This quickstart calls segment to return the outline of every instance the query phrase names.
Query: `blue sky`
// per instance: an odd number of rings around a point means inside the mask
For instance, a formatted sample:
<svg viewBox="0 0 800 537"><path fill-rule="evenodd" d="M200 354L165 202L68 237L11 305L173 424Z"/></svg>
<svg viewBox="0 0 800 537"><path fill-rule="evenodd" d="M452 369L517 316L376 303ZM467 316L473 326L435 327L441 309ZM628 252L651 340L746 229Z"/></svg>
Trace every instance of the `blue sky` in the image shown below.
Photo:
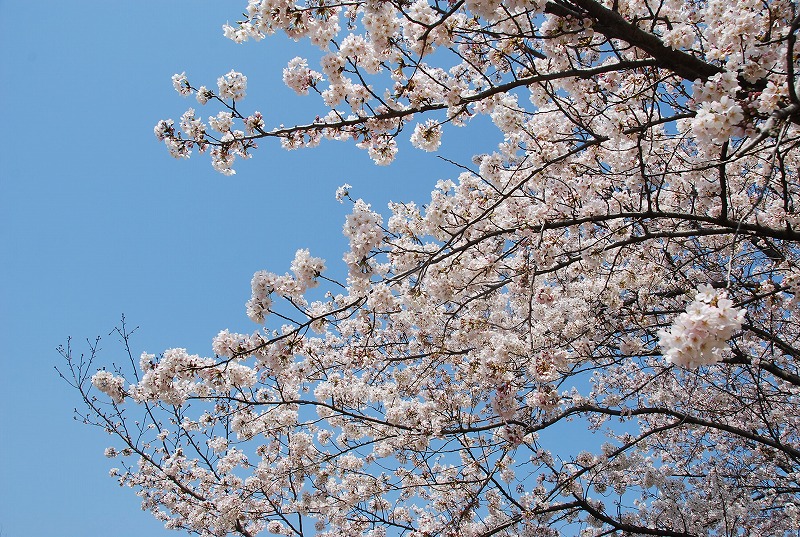
<svg viewBox="0 0 800 537"><path fill-rule="evenodd" d="M211 339L221 328L249 332L256 329L243 312L253 271L285 272L297 248L308 247L315 256L325 257L334 274L343 273L339 261L346 244L340 230L348 207L334 201L335 188L346 181L354 186L353 192L384 212L388 200L425 202L437 179L455 178L459 170L411 147L404 133L398 162L388 168L375 167L354 145L330 142L314 150L285 152L274 142L263 142L252 160L238 163L236 176L229 178L215 173L204 155L184 161L174 161L151 133L157 120L168 117L178 118L188 106L200 107L173 92L170 75L185 70L193 84L214 87L216 78L234 68L248 75L248 96L241 109L262 111L268 126L310 120L323 110L317 97L298 98L281 83L281 70L288 60L307 51L305 46L279 37L239 46L222 37L221 25L244 11L246 1L37 2L0 0L0 264L0 360L0 537L176 535L139 510L138 498L106 476L112 462L101 455L110 438L71 419L79 399L52 369L61 362L55 348L70 336L79 351L86 339L108 335L124 312L130 324L140 326L133 342L134 352L159 352L172 347L185 347L195 354L211 355ZM446 130L442 154L465 161L472 153L491 151L491 142L473 149L474 129ZM105 337L103 358L109 362L121 356L113 337Z"/></svg>

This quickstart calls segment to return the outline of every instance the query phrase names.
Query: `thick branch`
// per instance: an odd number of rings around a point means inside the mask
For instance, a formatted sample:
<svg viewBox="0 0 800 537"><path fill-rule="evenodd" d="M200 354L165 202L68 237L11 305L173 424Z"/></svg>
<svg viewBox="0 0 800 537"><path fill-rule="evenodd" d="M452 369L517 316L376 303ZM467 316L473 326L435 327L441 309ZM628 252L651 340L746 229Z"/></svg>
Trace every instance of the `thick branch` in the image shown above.
<svg viewBox="0 0 800 537"><path fill-rule="evenodd" d="M616 12L611 10L592 0L570 0L562 2L556 1L547 3L544 11L560 16L573 15L574 11L579 11L593 21L592 29L611 39L619 39L642 50L658 61L659 66L668 69L687 80L706 79L716 74L724 71L721 67L715 66L685 52L668 47L656 36L639 28Z"/></svg>

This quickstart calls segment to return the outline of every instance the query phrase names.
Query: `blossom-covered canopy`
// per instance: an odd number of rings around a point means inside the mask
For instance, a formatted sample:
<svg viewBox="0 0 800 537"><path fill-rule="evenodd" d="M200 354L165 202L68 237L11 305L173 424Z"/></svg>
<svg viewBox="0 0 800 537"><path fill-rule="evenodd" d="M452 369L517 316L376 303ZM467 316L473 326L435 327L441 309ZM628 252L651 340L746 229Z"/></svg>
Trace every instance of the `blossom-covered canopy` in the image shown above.
<svg viewBox="0 0 800 537"><path fill-rule="evenodd" d="M75 384L88 404L86 419L107 429L122 446L106 453L123 461L112 473L167 525L207 536L266 533L327 536L788 535L800 527L799 319L800 268L797 53L798 7L793 1L651 0L353 0L250 0L244 19L223 29L236 42L260 39L279 30L320 47L320 60L294 58L282 74L289 88L322 98L307 125L269 127L269 114L246 110L246 76L233 70L219 78L216 90L196 85L183 73L172 78L179 94L194 95L202 108L159 123L154 132L176 158L206 151L216 169L231 175L236 158L250 157L263 139L276 138L288 149L314 146L326 139L356 142L378 165L391 163L402 135L423 151L437 151L446 132L485 114L504 135L498 147L484 147L450 180L438 181L429 201L394 203L383 213L342 186L335 197L353 205L342 230L349 240L346 281L328 280L325 261L300 248L287 274L255 273L246 313L258 326L251 335L222 332L213 340L213 357L199 357L179 348L131 359L130 370L98 371L66 350Z"/></svg>

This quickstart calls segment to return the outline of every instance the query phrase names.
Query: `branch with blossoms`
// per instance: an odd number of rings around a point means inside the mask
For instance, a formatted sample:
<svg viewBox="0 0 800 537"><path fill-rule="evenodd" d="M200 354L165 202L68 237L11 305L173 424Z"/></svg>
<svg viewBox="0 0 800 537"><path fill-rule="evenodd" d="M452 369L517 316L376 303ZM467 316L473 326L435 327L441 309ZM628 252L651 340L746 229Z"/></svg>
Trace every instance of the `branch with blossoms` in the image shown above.
<svg viewBox="0 0 800 537"><path fill-rule="evenodd" d="M218 333L208 358L175 348L96 373L67 353L90 422L106 427L123 446L109 453L125 461L120 483L133 487L166 525L205 535L436 536L543 535L787 535L800 525L798 359L800 344L800 139L795 68L798 17L793 3L599 2L594 0L302 3L250 0L243 20L224 29L238 43L283 31L294 39L307 38L323 52L316 72L303 57L290 60L281 77L294 92L323 100L309 124L270 128L262 114L241 112L247 77L233 70L219 79L216 90L193 86L183 73L172 78L176 91L220 110L204 120L193 110L156 126L156 134L178 158L196 148L209 153L215 169L232 175L235 157L248 158L261 138L278 138L286 149L316 146L324 139L356 142L378 165L392 162L400 134L413 124L412 145L436 153L449 128L466 127L474 116L487 115L504 139L437 184L425 202L392 203L383 214L343 185L334 197L353 206L342 229L349 242L342 281L328 276L326 262L300 247L285 274L256 272L245 314L259 326L252 334ZM144 418L131 424L133 409L143 409Z"/></svg>
<svg viewBox="0 0 800 537"><path fill-rule="evenodd" d="M540 43L538 51L523 40L510 52L502 51L494 61L464 53L471 47L489 45L493 39L514 41L514 35L501 36L488 28L477 27L457 33L453 20L461 4L437 17L435 11L422 18L395 5L408 20L408 32L424 42L421 55L417 43L390 38L384 42L385 29L372 37L384 47L395 48L404 55L393 72L397 80L393 97L381 96L372 90L365 75L386 69L385 51L370 49L370 42L359 35L350 35L340 43L332 41L338 51L322 57L322 73L310 69L306 60L298 57L290 61L283 74L284 82L299 94L307 94L312 87L324 100L330 111L321 122L266 131L251 128L253 122L263 127L263 117L234 115L245 122L249 137L230 129L226 116L222 118L223 133L231 133L224 142L216 141L224 150L212 156L212 165L231 174L228 161L237 156L247 156L251 146L241 147L254 139L269 136L282 137L284 148L313 147L324 137L339 140L354 139L380 164L389 164L397 151L393 139L403 129L403 122L394 120L440 109L448 109L448 122L461 125L473 114L490 112L498 104L490 97L509 93L512 89L536 86L552 98L557 97L546 83L574 78L587 79L600 74L655 67L655 72L703 83L727 74L723 68L677 48L668 40L642 30L618 14L592 1L569 3L547 2L543 9L563 26L538 35L533 30L530 41ZM613 41L620 38L645 52L651 57L611 62L584 59L566 69L552 69L553 58L542 51L569 49L575 45L565 38L583 32L590 36L595 32L603 38L586 46L599 58L607 58L613 53L624 57ZM797 110L781 104L754 107L750 101L744 109L733 103L720 102L712 111L717 116L701 118L719 121L721 115L732 115L725 130L747 119L740 112L754 115L750 120L770 118L754 141L760 141L773 132L775 124L794 119ZM232 71L218 80L219 95L202 86L195 90L182 75L175 75L173 82L177 91L184 96L196 92L201 105L216 99L230 109L236 107L224 103L224 99L242 100L247 77ZM455 77L423 62L427 49L448 45L463 62ZM733 77L738 83L737 98L747 102L758 96L774 98L765 79L754 80L742 72ZM187 157L193 143L176 133L169 119L155 129L175 157ZM263 39L265 12L253 15L259 23L243 22L239 31L229 27L226 33L238 42L252 38ZM419 124L412 138L413 145L430 151L437 146L441 133L429 124ZM506 12L504 21L523 34L530 25L529 14L516 15ZM191 125L195 113L190 109L186 133L202 150L204 134ZM339 9L326 7L318 12L329 22ZM449 37L429 40L430 32L438 28ZM299 8L297 12L313 19L316 10ZM476 80L469 80L465 75L471 69L482 75ZM352 113L335 108L343 101L351 105ZM363 23L369 28L376 22L366 15ZM667 104L672 107L683 108L678 99ZM325 51L331 43L323 41L316 43ZM495 69L492 73L481 73L481 67ZM572 121L581 121L580 114L571 114ZM349 73L356 77L356 82L342 75ZM412 70L411 78L406 79L402 73ZM324 82L330 83L327 90L320 90Z"/></svg>
<svg viewBox="0 0 800 537"><path fill-rule="evenodd" d="M393 160L396 149L389 133L401 131L405 120L411 120L415 114L450 108L452 118L471 113L467 111L470 104L534 83L569 77L587 78L602 73L627 69L635 69L657 65L651 59L613 64L591 69L576 69L524 78L493 87L473 95L460 95L455 103L442 103L428 102L420 106L406 107L394 102L391 108L382 102L376 112L352 115L333 109L323 119L307 125L279 128L266 131L263 117L260 111L246 117L236 110L236 102L244 97L247 77L233 71L218 80L219 94L215 94L204 86L196 89L190 85L184 73L174 75L173 83L177 92L184 96L195 94L199 103L203 105L212 100L222 103L226 109L215 116L211 116L207 125L197 118L194 108L190 108L180 119L181 131L176 131L173 120L160 120L154 130L156 137L165 144L174 158L188 158L195 144L202 153L213 145L211 157L214 168L228 176L235 173L231 166L236 156L250 158L249 150L257 147L255 140L268 137L280 138L285 149L316 146L322 138L342 141L349 139L359 141L359 147L367 148L376 164L387 165ZM442 130L439 122L429 120L415 128L410 141L415 147L428 151L435 151L441 143ZM305 63L296 62L296 57L284 73L284 80L300 94L308 93L307 85L298 86L296 79L315 82L323 76L308 70ZM245 131L232 129L234 118L242 121ZM220 138L209 137L207 133L208 126L222 134ZM368 143L374 139L383 140L389 145L381 146ZM298 65L309 73L286 74L297 71ZM228 88L235 83L238 93L234 95Z"/></svg>

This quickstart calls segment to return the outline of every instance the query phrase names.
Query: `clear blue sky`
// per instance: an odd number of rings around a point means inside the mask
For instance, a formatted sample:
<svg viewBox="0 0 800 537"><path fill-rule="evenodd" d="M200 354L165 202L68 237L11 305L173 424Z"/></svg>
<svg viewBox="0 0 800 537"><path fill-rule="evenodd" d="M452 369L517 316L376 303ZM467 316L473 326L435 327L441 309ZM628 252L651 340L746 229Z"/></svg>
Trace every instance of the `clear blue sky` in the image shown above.
<svg viewBox="0 0 800 537"><path fill-rule="evenodd" d="M85 339L108 334L123 313L139 330L133 342L134 351L160 352L169 347L185 347L196 354L211 355L211 339L221 328L249 332L256 329L243 312L254 270L286 271L297 247L308 247L336 271L346 243L340 231L347 208L334 200L335 188L346 181L355 187L353 192L384 212L387 200L425 202L437 178L455 178L459 171L430 155L410 148L404 133L398 162L388 168L376 167L353 145L331 142L313 150L285 152L274 142L264 142L251 161L238 163L238 174L230 179L214 172L205 156L175 162L151 134L156 121L178 116L196 101L179 97L172 89L170 75L184 70L194 84L214 87L217 76L236 68L250 78L243 110L262 110L268 126L310 120L323 110L318 98L298 98L281 83L281 70L288 60L307 51L304 46L279 38L239 46L223 38L220 25L242 13L247 1L40 2L0 0L0 343L0 537L119 537L175 535L139 509L138 497L106 476L112 462L101 455L110 437L71 420L77 396L53 371L60 358L54 349L71 335L79 350ZM491 151L492 141L472 149L475 129L445 130L443 155L464 160L473 153ZM120 355L113 338L106 338L104 357L109 362Z"/></svg>

